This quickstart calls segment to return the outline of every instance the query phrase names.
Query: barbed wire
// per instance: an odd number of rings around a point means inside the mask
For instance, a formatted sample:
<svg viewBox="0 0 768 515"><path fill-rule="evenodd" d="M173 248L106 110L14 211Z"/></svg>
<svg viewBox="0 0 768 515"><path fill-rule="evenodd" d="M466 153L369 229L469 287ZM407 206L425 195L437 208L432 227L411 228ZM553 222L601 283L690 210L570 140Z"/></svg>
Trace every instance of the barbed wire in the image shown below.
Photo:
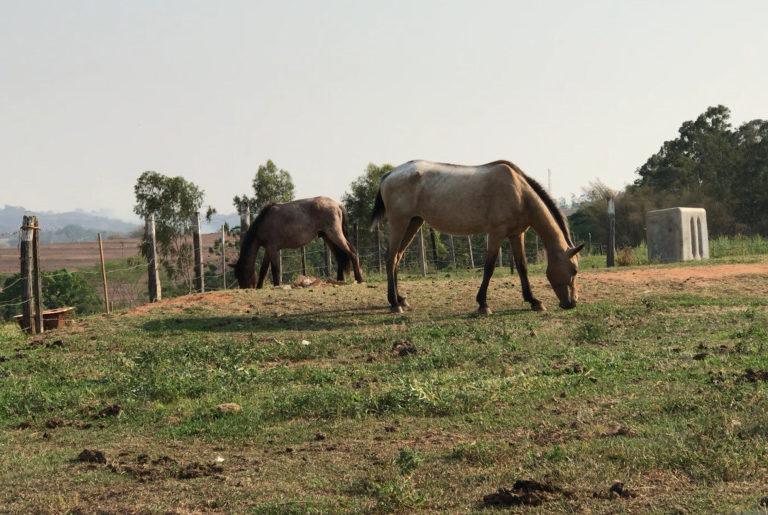
<svg viewBox="0 0 768 515"><path fill-rule="evenodd" d="M0 302L0 307L12 307L21 306L32 302L32 299L20 300L22 298L18 296L8 301Z"/></svg>

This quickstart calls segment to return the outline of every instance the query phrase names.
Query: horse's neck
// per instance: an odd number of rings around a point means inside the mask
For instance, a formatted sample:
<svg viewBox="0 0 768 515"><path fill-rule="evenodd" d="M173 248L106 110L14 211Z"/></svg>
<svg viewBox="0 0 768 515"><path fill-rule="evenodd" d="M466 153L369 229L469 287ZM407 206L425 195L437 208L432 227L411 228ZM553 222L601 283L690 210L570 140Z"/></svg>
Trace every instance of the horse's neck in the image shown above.
<svg viewBox="0 0 768 515"><path fill-rule="evenodd" d="M259 240L254 233L254 235L249 235L241 249L241 259L248 263L252 263L255 262L260 246Z"/></svg>
<svg viewBox="0 0 768 515"><path fill-rule="evenodd" d="M548 252L555 250L564 250L568 248L568 245L562 230L547 207L540 199L536 198L532 204L535 206L531 213L530 225L536 232L541 239Z"/></svg>

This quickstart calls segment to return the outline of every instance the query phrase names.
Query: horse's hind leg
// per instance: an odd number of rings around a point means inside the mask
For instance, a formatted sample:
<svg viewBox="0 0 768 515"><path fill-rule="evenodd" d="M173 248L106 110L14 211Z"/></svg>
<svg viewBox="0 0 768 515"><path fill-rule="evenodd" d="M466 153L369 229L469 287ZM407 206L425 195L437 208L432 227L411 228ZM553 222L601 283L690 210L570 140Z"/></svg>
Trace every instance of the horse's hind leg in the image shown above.
<svg viewBox="0 0 768 515"><path fill-rule="evenodd" d="M489 283L495 269L501 244L503 240L503 236L489 234L488 239L488 246L486 259L484 267L484 273L482 282L476 298L479 305L479 313L487 315L493 313L487 304L487 291Z"/></svg>
<svg viewBox="0 0 768 515"><path fill-rule="evenodd" d="M413 217L403 233L396 257L396 265L394 271L396 285L397 283L397 277L399 264L406 250L415 237L415 235L424 223L423 219L419 217ZM410 307L405 297L401 296L397 293L397 300L399 305L404 308Z"/></svg>
<svg viewBox="0 0 768 515"><path fill-rule="evenodd" d="M328 246L333 252L337 259L338 267L337 276L337 280L344 281L344 270L348 268L347 263L351 263L356 281L360 283L364 282L360 270L358 254L349 241L344 237L342 233L335 233L331 232L322 236Z"/></svg>
<svg viewBox="0 0 768 515"><path fill-rule="evenodd" d="M407 222L390 217L390 234L386 260L386 266L388 289L387 294L392 313L401 313L408 305L405 298L398 294L398 290L397 269L403 253L412 239L416 232L423 222L422 218L413 218Z"/></svg>
<svg viewBox="0 0 768 515"><path fill-rule="evenodd" d="M334 256L336 260L337 264L337 281L344 281L344 271L345 267L344 264L348 258L343 251L330 238L323 236L324 240L330 251ZM330 277L330 270L329 275Z"/></svg>
<svg viewBox="0 0 768 515"><path fill-rule="evenodd" d="M512 251L515 266L520 277L523 299L531 304L531 309L535 311L545 311L546 309L538 299L534 298L532 294L528 277L526 257L524 251L524 232L518 235L510 237L510 244Z"/></svg>

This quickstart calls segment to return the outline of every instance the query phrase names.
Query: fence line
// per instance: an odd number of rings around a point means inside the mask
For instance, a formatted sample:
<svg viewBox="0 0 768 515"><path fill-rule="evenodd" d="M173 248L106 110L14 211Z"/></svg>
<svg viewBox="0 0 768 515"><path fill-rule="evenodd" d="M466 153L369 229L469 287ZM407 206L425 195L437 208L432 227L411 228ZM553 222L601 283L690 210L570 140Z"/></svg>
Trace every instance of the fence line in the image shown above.
<svg viewBox="0 0 768 515"><path fill-rule="evenodd" d="M206 291L219 291L237 286L237 282L225 261L233 262L239 253L236 233L223 233L204 253L202 263L196 267L204 279L196 284L196 275L193 275L194 267L172 278L162 269L162 281L168 297L190 293L200 289L199 284L207 284ZM136 256L125 258L127 265L111 268L107 264L104 274L110 284L106 286L101 283L102 274L95 255L94 264L74 271L53 271L44 273L46 281L70 274L80 275L91 284L96 292L105 293L107 288L116 294L105 307L133 307L147 302L147 276L133 273L161 263L140 256L141 261L131 265ZM459 270L482 271L487 249L484 234L467 237L455 237L445 234L430 234L425 238L424 263L430 273L443 270ZM314 240L304 248L303 257L306 264L302 263L302 249L287 249L283 251L281 282L290 284L298 275L335 278L337 265L335 261L328 264L326 256L331 255L320 238ZM354 233L361 268L365 276L380 273L382 261L385 255L388 240L386 227L374 232L360 231ZM421 249L416 240L405 252L400 267L402 273L421 274ZM525 250L529 260L535 263L543 255L533 238L528 238ZM27 301L19 301L19 296L0 302L0 309L5 311L25 305ZM510 248L507 244L500 252L500 258L507 267L512 264ZM23 279L17 278L4 286L5 290L16 287ZM20 231L14 231L6 235L20 234Z"/></svg>

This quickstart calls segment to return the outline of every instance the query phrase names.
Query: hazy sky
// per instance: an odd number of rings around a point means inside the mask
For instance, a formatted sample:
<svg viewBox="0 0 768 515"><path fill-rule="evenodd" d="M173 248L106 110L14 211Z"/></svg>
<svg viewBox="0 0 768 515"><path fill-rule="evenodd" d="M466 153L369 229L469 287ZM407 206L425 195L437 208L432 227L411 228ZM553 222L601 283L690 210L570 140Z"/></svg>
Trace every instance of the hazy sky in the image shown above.
<svg viewBox="0 0 768 515"><path fill-rule="evenodd" d="M233 212L231 197L251 191L250 182L259 165L270 159L293 175L297 197L325 195L338 200L370 162L399 164L415 158L477 165L500 158L513 161L545 185L551 168L553 197L568 197L598 179L616 190L635 180L635 170L675 134L683 121L693 119L714 104L730 107L734 126L755 118L768 119L768 2L728 0L590 1L291 1L0 0L0 205L21 205L32 211L108 210L125 219L131 216L135 180L145 169L187 178L206 191L205 202L223 213Z"/></svg>

